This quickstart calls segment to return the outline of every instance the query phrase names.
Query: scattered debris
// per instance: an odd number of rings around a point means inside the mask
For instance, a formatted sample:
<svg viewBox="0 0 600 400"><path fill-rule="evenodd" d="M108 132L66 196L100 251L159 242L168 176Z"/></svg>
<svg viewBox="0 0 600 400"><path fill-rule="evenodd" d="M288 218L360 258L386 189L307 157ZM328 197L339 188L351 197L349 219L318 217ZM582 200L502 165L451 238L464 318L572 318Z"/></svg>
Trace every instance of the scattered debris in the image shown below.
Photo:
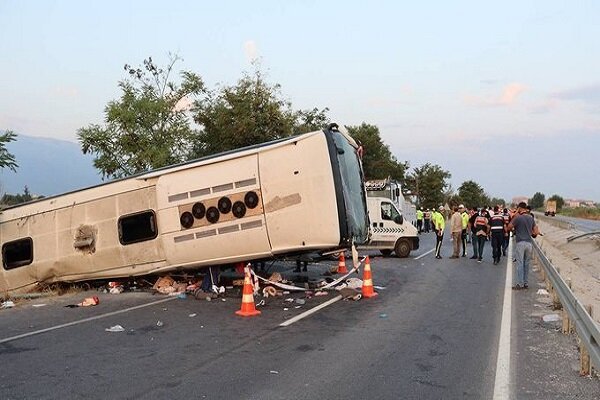
<svg viewBox="0 0 600 400"><path fill-rule="evenodd" d="M109 328L106 328L105 331L110 332L121 332L126 330L120 325L116 325Z"/></svg>
<svg viewBox="0 0 600 400"><path fill-rule="evenodd" d="M272 370L271 369L270 374L279 374L279 372L275 370Z"/></svg>
<svg viewBox="0 0 600 400"><path fill-rule="evenodd" d="M196 313L192 313L187 316L191 318L196 317L197 314Z"/></svg>
<svg viewBox="0 0 600 400"><path fill-rule="evenodd" d="M380 313L379 317L383 319L387 318L389 316L385 313Z"/></svg>
<svg viewBox="0 0 600 400"><path fill-rule="evenodd" d="M537 289L539 290L535 293L538 295L549 295L549 292L545 289Z"/></svg>
<svg viewBox="0 0 600 400"><path fill-rule="evenodd" d="M164 326L164 323L162 321L158 320L156 324L156 326L160 327Z"/></svg>
<svg viewBox="0 0 600 400"><path fill-rule="evenodd" d="M295 300L295 303L301 305L303 305L307 302L303 299L298 298L298 299Z"/></svg>
<svg viewBox="0 0 600 400"><path fill-rule="evenodd" d="M327 296L329 293L325 291L319 291L315 293L314 292L314 296Z"/></svg>
<svg viewBox="0 0 600 400"><path fill-rule="evenodd" d="M16 305L15 304L13 301L7 300L8 301L4 301L0 307L1 308L3 309L12 308Z"/></svg>
<svg viewBox="0 0 600 400"><path fill-rule="evenodd" d="M374 287L373 285L374 289L380 290L384 290L387 288L384 286L380 286L374 285Z"/></svg>
<svg viewBox="0 0 600 400"><path fill-rule="evenodd" d="M561 318L559 314L547 314L543 316L542 319L545 322L556 322L561 320Z"/></svg>
<svg viewBox="0 0 600 400"><path fill-rule="evenodd" d="M69 308L84 307L94 306L99 304L99 298L96 296L91 296L93 297L88 297L83 300L82 302L75 304L71 304L64 306Z"/></svg>
<svg viewBox="0 0 600 400"><path fill-rule="evenodd" d="M37 308L46 306L48 304L42 303L44 304L34 304L31 306Z"/></svg>

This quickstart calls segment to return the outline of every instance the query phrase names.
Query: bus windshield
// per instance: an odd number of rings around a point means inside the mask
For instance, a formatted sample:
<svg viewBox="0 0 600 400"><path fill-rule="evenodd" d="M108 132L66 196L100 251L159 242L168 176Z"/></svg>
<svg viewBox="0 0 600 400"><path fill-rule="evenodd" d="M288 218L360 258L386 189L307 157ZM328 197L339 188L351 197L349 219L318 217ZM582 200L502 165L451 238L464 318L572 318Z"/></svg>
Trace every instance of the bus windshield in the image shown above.
<svg viewBox="0 0 600 400"><path fill-rule="evenodd" d="M335 144L337 163L339 170L340 185L345 211L345 238L349 243L362 244L368 242L369 226L364 185L363 175L359 158L356 149L343 134L336 130L331 130L330 132ZM338 198L341 192L337 189ZM341 224L343 229L344 224Z"/></svg>

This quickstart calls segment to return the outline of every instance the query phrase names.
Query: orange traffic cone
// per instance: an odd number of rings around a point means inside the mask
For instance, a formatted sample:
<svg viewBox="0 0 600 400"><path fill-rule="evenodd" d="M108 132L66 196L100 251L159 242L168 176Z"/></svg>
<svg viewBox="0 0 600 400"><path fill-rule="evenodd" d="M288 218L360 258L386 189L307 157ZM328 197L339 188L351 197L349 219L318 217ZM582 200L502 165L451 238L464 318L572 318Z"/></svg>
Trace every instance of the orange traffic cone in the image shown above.
<svg viewBox="0 0 600 400"><path fill-rule="evenodd" d="M253 293L253 287L250 276L250 271L247 267L245 273L245 278L243 288L241 309L235 312L238 315L246 317L247 316L256 316L262 313L255 308Z"/></svg>
<svg viewBox="0 0 600 400"><path fill-rule="evenodd" d="M370 298L378 295L378 293L374 291L372 277L369 257L367 255L365 262L363 278L362 295L366 298Z"/></svg>
<svg viewBox="0 0 600 400"><path fill-rule="evenodd" d="M346 267L345 258L344 252L341 252L339 256L338 268L337 273L340 274L344 274L348 273L348 271Z"/></svg>

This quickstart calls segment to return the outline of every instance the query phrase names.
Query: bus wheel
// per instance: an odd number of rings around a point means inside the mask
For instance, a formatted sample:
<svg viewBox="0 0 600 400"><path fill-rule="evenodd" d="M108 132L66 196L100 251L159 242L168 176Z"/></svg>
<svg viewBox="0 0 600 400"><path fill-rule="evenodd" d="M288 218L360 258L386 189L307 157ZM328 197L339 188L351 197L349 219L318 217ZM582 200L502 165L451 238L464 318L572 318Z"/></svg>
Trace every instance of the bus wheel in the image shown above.
<svg viewBox="0 0 600 400"><path fill-rule="evenodd" d="M380 249L380 253L385 257L389 257L391 255L392 251L393 250L387 249Z"/></svg>
<svg viewBox="0 0 600 400"><path fill-rule="evenodd" d="M399 239L396 243L394 250L397 256L401 258L405 258L409 255L411 250L411 246L408 240L406 239Z"/></svg>

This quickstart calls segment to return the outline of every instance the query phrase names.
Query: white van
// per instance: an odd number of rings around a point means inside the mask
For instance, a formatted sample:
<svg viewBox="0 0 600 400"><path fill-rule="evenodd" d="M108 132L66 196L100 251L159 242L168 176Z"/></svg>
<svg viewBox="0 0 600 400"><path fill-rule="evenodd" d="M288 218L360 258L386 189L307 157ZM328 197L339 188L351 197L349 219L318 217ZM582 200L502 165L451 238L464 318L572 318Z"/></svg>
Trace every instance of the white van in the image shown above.
<svg viewBox="0 0 600 400"><path fill-rule="evenodd" d="M359 246L359 249L378 249L385 256L389 256L393 252L399 257L408 257L411 250L415 250L419 248L419 239L417 229L403 217L402 213L397 208L393 201L384 197L367 197L367 206L369 215L371 235L371 239L368 244Z"/></svg>

